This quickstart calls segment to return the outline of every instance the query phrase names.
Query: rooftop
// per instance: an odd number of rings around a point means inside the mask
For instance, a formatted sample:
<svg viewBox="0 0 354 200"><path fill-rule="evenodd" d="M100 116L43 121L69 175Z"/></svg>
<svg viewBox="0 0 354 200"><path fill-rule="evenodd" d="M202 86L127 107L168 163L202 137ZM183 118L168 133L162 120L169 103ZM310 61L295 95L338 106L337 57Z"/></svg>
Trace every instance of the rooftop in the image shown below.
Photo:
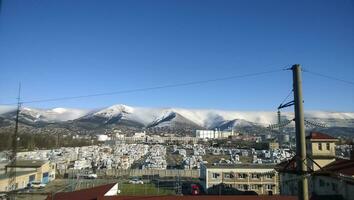
<svg viewBox="0 0 354 200"><path fill-rule="evenodd" d="M10 167L23 168L38 168L45 164L46 163L50 161L40 160L15 160L17 161L13 164L9 163L11 164L6 165L6 167Z"/></svg>
<svg viewBox="0 0 354 200"><path fill-rule="evenodd" d="M207 167L205 168L224 168L228 169L243 168L255 168L264 169L264 168L275 169L273 168L277 165L273 164L253 164L249 163L245 164L229 164L224 163L220 164L203 164Z"/></svg>
<svg viewBox="0 0 354 200"><path fill-rule="evenodd" d="M336 138L331 136L324 133L318 132L310 132L310 133L307 137L306 135L306 139L314 139L329 140L337 140Z"/></svg>
<svg viewBox="0 0 354 200"><path fill-rule="evenodd" d="M119 196L105 197L104 200L138 200L136 199L142 200L146 199L147 200L213 200L217 199L224 200L295 200L299 199L295 196L283 196L277 195L269 196L263 195L265 196L249 195L223 195L219 196L213 195L188 195L184 196Z"/></svg>
<svg viewBox="0 0 354 200"><path fill-rule="evenodd" d="M269 200L297 200L297 196L283 196L277 195L269 196L263 195L265 196L249 195L245 196L245 195L225 195L220 196L210 195L195 195L175 196L171 195L163 196L122 196L118 195L110 196L103 196L116 185L113 183L109 184L87 189L80 190L72 192L63 192L55 194L53 197L50 194L47 198L47 200L78 200L76 199L85 200L136 200L138 199L157 200L208 200L219 199L224 200L222 199L229 200Z"/></svg>
<svg viewBox="0 0 354 200"><path fill-rule="evenodd" d="M339 174L350 176L354 176L354 160L353 160L338 159L333 162L327 165L320 170L319 173L323 173L323 172Z"/></svg>
<svg viewBox="0 0 354 200"><path fill-rule="evenodd" d="M47 198L47 200L75 200L79 199L84 200L98 200L98 199L102 200L107 198L104 195L110 190L111 190L116 183L112 183L110 184L109 184L98 186L97 187L84 189L71 192L63 192L57 193L53 196L49 195Z"/></svg>
<svg viewBox="0 0 354 200"><path fill-rule="evenodd" d="M23 176L23 175L27 175L32 174L37 172L33 170L30 171L20 171L16 172L16 177ZM8 177L9 179L8 174L0 174L0 180L8 179Z"/></svg>

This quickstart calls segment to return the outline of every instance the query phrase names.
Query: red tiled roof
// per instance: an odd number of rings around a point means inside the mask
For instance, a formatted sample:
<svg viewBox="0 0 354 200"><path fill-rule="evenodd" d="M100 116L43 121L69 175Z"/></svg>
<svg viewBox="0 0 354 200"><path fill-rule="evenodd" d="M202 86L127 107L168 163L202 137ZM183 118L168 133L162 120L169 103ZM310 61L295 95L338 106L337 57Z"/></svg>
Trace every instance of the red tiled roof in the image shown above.
<svg viewBox="0 0 354 200"><path fill-rule="evenodd" d="M317 132L310 132L310 133L307 137L306 135L306 139L329 139L333 140L331 139L337 139L329 135L323 133Z"/></svg>
<svg viewBox="0 0 354 200"><path fill-rule="evenodd" d="M105 197L104 200L213 200L217 199L224 200L295 200L299 199L295 196L285 196L275 195L271 196L261 195L260 196L254 195L247 195L249 196L243 195L220 195L222 196L214 195L194 195L178 196L174 196L170 195L172 196L117 196Z"/></svg>
<svg viewBox="0 0 354 200"><path fill-rule="evenodd" d="M99 200L104 199L104 194L108 192L116 183L110 183L112 184L103 185L91 188L79 190L71 192L63 192L53 195L53 197L52 198L50 194L47 198L47 200Z"/></svg>

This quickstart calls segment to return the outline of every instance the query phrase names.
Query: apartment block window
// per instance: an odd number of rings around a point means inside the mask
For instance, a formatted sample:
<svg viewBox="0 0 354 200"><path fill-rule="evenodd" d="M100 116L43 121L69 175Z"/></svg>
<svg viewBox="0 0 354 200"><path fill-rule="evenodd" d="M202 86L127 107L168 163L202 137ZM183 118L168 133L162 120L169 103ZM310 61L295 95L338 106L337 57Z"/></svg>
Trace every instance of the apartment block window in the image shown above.
<svg viewBox="0 0 354 200"><path fill-rule="evenodd" d="M273 177L273 175L271 174L266 174L265 177L267 179L272 179Z"/></svg>
<svg viewBox="0 0 354 200"><path fill-rule="evenodd" d="M220 175L219 173L212 173L212 177L213 179L217 179Z"/></svg>
<svg viewBox="0 0 354 200"><path fill-rule="evenodd" d="M245 179L247 176L247 174L241 173L239 175L239 179Z"/></svg>
<svg viewBox="0 0 354 200"><path fill-rule="evenodd" d="M250 185L250 190L258 190L258 185L252 185L254 184Z"/></svg>
<svg viewBox="0 0 354 200"><path fill-rule="evenodd" d="M318 143L318 149L321 150L322 150L322 143Z"/></svg>
<svg viewBox="0 0 354 200"><path fill-rule="evenodd" d="M272 190L272 185L271 184L267 184L265 185L266 189L267 190Z"/></svg>
<svg viewBox="0 0 354 200"><path fill-rule="evenodd" d="M249 188L249 186L247 185L242 186L244 187L244 190L248 190Z"/></svg>
<svg viewBox="0 0 354 200"><path fill-rule="evenodd" d="M251 178L254 179L259 179L260 178L259 174L251 174Z"/></svg>
<svg viewBox="0 0 354 200"><path fill-rule="evenodd" d="M329 150L330 150L330 143L326 143L326 149Z"/></svg>
<svg viewBox="0 0 354 200"><path fill-rule="evenodd" d="M231 178L231 174L229 173L224 173L224 178L226 179L230 179Z"/></svg>

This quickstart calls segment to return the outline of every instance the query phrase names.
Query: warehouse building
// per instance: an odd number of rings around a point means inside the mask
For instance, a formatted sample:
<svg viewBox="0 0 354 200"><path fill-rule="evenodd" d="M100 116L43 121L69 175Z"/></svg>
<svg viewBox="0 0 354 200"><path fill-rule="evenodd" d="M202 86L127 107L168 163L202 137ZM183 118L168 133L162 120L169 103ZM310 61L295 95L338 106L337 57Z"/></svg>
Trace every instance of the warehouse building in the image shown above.
<svg viewBox="0 0 354 200"><path fill-rule="evenodd" d="M5 166L5 173L0 175L0 192L9 191L15 189L21 189L26 187L28 183L35 181L39 181L45 184L55 179L55 165L49 161L39 160L18 160L13 164L9 164ZM9 186L9 173L11 168L15 168L16 174L15 185Z"/></svg>

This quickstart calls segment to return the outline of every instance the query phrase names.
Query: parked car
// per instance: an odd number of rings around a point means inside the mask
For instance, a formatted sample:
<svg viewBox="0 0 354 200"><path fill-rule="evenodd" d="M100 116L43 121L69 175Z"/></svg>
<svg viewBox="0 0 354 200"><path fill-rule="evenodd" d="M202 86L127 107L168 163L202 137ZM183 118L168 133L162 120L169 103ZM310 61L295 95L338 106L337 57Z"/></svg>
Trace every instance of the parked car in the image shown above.
<svg viewBox="0 0 354 200"><path fill-rule="evenodd" d="M38 189L43 188L47 185L43 183L42 183L39 181L33 181L27 184L28 188L33 188Z"/></svg>
<svg viewBox="0 0 354 200"><path fill-rule="evenodd" d="M96 179L97 178L97 174L95 174L91 173L93 174L88 174L87 177L89 179Z"/></svg>
<svg viewBox="0 0 354 200"><path fill-rule="evenodd" d="M4 193L1 193L0 196L0 200L7 200L8 199L8 195Z"/></svg>
<svg viewBox="0 0 354 200"><path fill-rule="evenodd" d="M96 179L97 178L97 174L89 173L91 174L77 174L77 178L90 179Z"/></svg>
<svg viewBox="0 0 354 200"><path fill-rule="evenodd" d="M136 178L131 180L130 179L129 183L134 184L143 184L145 183L141 180Z"/></svg>

